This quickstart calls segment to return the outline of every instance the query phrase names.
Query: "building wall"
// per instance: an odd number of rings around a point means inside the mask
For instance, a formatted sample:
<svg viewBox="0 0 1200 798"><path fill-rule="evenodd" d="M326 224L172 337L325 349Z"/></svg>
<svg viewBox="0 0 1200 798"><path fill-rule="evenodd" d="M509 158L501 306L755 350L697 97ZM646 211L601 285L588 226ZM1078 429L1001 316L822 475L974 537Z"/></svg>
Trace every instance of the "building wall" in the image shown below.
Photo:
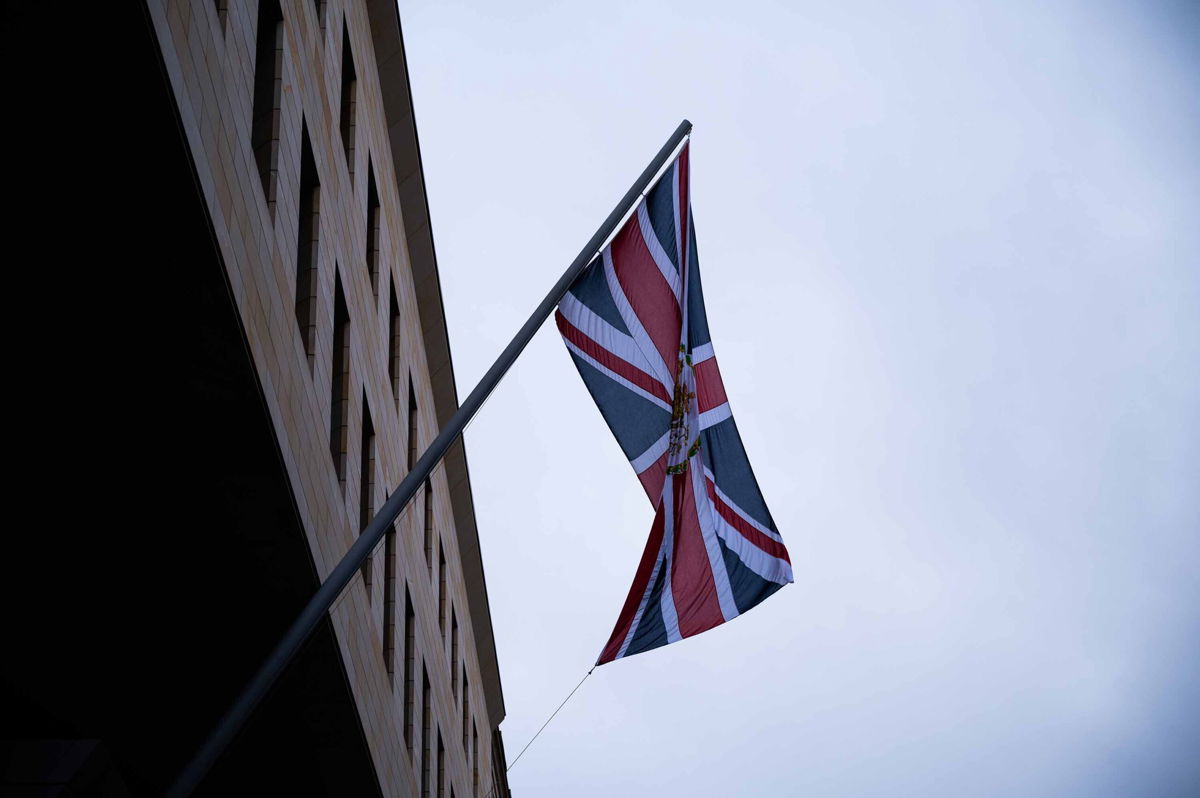
<svg viewBox="0 0 1200 798"><path fill-rule="evenodd" d="M317 570L323 580L353 543L360 528L362 424L369 411L376 443L373 510L405 475L409 445L409 378L415 392L418 454L436 436L438 423L420 302L414 275L374 43L388 18L372 17L362 0L282 0L283 39L273 215L251 146L258 3L253 0L148 0L149 11L241 318ZM422 490L396 523L395 676L390 679L384 660L384 545L372 556L369 588L360 573L331 610L332 623L384 795L419 795L422 761L421 720L422 668L429 677L433 726L429 755L436 759L438 730L445 749L445 795L486 795L491 787L500 701L487 609L467 594L482 589L481 574L464 575L456 519L465 509L452 503L451 487L466 480L441 464L432 475L433 562L427 562ZM307 131L320 184L319 248L316 254L316 322L311 366L296 318L297 271L302 128ZM330 453L333 368L335 273L339 278L349 317L350 386L345 476L340 482ZM412 756L403 738L405 588L414 607L416 625L415 724ZM357 76L353 160L348 163L341 130L343 44L350 46ZM374 178L381 215L378 291L373 288L367 268L368 163ZM389 374L390 294L394 289L400 312L400 389L396 397ZM468 674L470 723L479 730L478 762L473 762L471 734L463 746L462 668ZM448 606L444 626L439 620L439 545L445 556ZM459 644L451 643L451 606L458 624Z"/></svg>

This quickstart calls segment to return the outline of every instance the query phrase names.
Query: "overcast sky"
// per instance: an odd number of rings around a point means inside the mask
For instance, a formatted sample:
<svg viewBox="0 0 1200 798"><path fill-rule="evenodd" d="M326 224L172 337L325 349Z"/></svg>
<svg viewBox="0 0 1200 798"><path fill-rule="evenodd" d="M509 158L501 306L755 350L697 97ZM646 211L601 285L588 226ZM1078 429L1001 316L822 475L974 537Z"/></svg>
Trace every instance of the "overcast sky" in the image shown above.
<svg viewBox="0 0 1200 798"><path fill-rule="evenodd" d="M497 3L400 0L457 383L464 396L681 119L692 119L693 205L709 318L728 393L763 492L793 557L796 582L738 620L692 639L599 668L509 776L517 797L634 795L963 796L1194 796L1200 788L1200 73L1200 6L1186 2ZM467 446L508 715L502 727L510 761L596 658L628 589L654 513L593 404L552 324L546 324L468 431Z"/></svg>

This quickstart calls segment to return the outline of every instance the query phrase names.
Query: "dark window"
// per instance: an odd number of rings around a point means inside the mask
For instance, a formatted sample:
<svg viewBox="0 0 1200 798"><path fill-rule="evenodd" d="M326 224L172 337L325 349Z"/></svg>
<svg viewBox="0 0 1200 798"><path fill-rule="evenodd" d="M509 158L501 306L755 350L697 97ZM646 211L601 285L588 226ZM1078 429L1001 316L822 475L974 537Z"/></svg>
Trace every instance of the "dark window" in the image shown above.
<svg viewBox="0 0 1200 798"><path fill-rule="evenodd" d="M410 373L409 384L409 399L407 471L411 471L416 461L418 442L418 436L417 432L418 424L417 404L413 382ZM426 496L428 493L428 482L426 488Z"/></svg>
<svg viewBox="0 0 1200 798"><path fill-rule="evenodd" d="M445 782L445 752L440 729L437 734L437 760L436 781L434 787L434 796L440 798L443 794Z"/></svg>
<svg viewBox="0 0 1200 798"><path fill-rule="evenodd" d="M404 643L404 677L405 681L403 701L404 723L404 738L410 757L413 752L414 730L415 678L415 622L414 611L409 591L406 584L405 597Z"/></svg>
<svg viewBox="0 0 1200 798"><path fill-rule="evenodd" d="M223 35L225 33L228 5L228 0L214 0L214 5L218 20L219 27Z"/></svg>
<svg viewBox="0 0 1200 798"><path fill-rule="evenodd" d="M447 570L444 552L444 548L439 540L438 547L438 569L439 591L439 628L444 638L446 633L447 597ZM445 639L443 640L443 645L445 645Z"/></svg>
<svg viewBox="0 0 1200 798"><path fill-rule="evenodd" d="M431 480L427 477L424 484L424 547L428 573L432 578L433 570L433 542L434 538L432 494Z"/></svg>
<svg viewBox="0 0 1200 798"><path fill-rule="evenodd" d="M340 109L340 129L344 147L349 174L353 179L354 171L354 155L357 93L356 88L356 75L353 54L347 27L343 20L342 72Z"/></svg>
<svg viewBox="0 0 1200 798"><path fill-rule="evenodd" d="M368 190L366 224L366 261L369 275L374 295L377 300L379 291L379 283L381 236L381 210L373 172L373 164L368 159Z"/></svg>
<svg viewBox="0 0 1200 798"><path fill-rule="evenodd" d="M457 701L459 697L458 690L459 683L458 676L459 636L458 625L455 608L451 605L451 651L450 660L452 694Z"/></svg>
<svg viewBox="0 0 1200 798"><path fill-rule="evenodd" d="M388 359L390 383L398 406L400 400L401 342L401 319L398 301L396 295L394 281L391 286L390 299ZM411 469L411 462L408 467Z"/></svg>
<svg viewBox="0 0 1200 798"><path fill-rule="evenodd" d="M327 4L326 0L314 0L314 3L317 20L322 33L325 29L326 13L326 8Z"/></svg>
<svg viewBox="0 0 1200 798"><path fill-rule="evenodd" d="M472 775L473 791L476 797L479 798L480 790L479 767L479 737L476 723L472 722Z"/></svg>
<svg viewBox="0 0 1200 798"><path fill-rule="evenodd" d="M429 796L431 769L431 721L432 721L430 684L428 679L428 675L423 664L422 671L422 754L421 777L421 796Z"/></svg>
<svg viewBox="0 0 1200 798"><path fill-rule="evenodd" d="M320 229L320 185L307 128L302 123L302 144L299 199L295 315L311 373L314 365L318 296L318 264Z"/></svg>
<svg viewBox="0 0 1200 798"><path fill-rule="evenodd" d="M470 757L469 742L470 720L470 696L468 676L465 663L462 669L462 743L465 756Z"/></svg>
<svg viewBox="0 0 1200 798"><path fill-rule="evenodd" d="M260 0L258 7L254 84L252 112L251 144L271 218L274 219L278 164L278 149L282 77L284 28L281 9L277 0Z"/></svg>
<svg viewBox="0 0 1200 798"><path fill-rule="evenodd" d="M360 453L360 491L359 500L360 508L359 535L369 525L374 516L375 466L375 436L365 391L362 396L362 408L363 420ZM373 599L372 580L373 555L368 555L362 567L362 574L369 602Z"/></svg>
<svg viewBox="0 0 1200 798"><path fill-rule="evenodd" d="M330 449L338 479L344 493L346 478L346 472L350 379L350 320L339 277L335 277L335 303L331 382Z"/></svg>
<svg viewBox="0 0 1200 798"><path fill-rule="evenodd" d="M396 528L394 523L386 533L384 551L384 609L383 654L390 684L395 685L395 665L396 585L395 560Z"/></svg>

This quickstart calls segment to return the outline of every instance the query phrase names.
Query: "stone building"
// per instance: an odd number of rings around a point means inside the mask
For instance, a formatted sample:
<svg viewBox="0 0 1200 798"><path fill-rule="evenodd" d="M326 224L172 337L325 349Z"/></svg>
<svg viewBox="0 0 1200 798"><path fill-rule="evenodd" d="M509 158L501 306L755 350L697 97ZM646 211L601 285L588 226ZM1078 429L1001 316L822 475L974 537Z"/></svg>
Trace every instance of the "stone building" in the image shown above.
<svg viewBox="0 0 1200 798"><path fill-rule="evenodd" d="M37 357L32 380L57 386L40 411L59 420L49 444L67 446L77 489L62 499L64 511L86 514L90 529L66 525L56 542L35 538L8 556L46 563L45 578L15 582L30 607L7 631L16 655L5 665L0 734L7 742L4 785L64 785L98 794L157 794L167 786L263 657L458 405L398 12L392 0L149 0L141 9L88 8L67 32L48 3L9 14L7 68L36 66L6 94L53 136L32 143L13 180L30 202L67 214L53 223L32 210L14 222L57 252L65 271L36 277L35 297L62 279L73 284L62 313L85 322L73 376ZM500 725L505 713L466 460L461 439L435 471L203 785L202 794L507 796ZM59 165L48 185L36 162L42 158ZM85 212L63 199L77 182Z"/></svg>

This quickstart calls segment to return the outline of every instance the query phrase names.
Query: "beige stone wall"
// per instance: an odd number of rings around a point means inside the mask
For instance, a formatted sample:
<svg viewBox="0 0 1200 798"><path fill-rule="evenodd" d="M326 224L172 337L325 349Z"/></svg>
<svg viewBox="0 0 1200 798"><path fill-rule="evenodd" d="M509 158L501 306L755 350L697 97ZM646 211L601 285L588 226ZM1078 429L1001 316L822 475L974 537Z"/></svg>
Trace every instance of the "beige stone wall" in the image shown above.
<svg viewBox="0 0 1200 798"><path fill-rule="evenodd" d="M417 397L419 452L437 434L434 404L367 11L361 0L327 0L321 25L314 0L281 0L285 30L275 218L271 218L250 144L257 7L255 0L228 0L223 29L214 0L148 0L149 10L249 343L319 575L324 578L353 542L358 532L362 398L365 391L376 436L375 508L404 475L407 446L407 374L411 374ZM418 795L420 775L420 706L412 760L404 743L402 722L404 585L408 585L416 615L418 659L428 668L436 727L441 729L446 752L447 795L473 796L470 754L462 746L462 706L451 691L450 643L438 625L438 568L426 569L420 494L398 522L396 676L393 688L383 661L383 546L375 552L371 597L359 575L331 611L332 620L380 782L386 795ZM459 655L469 674L472 716L479 729L480 795L490 788L492 719L488 718L444 469L440 465L433 478L434 519L447 560L449 593L460 627ZM306 123L321 184L318 312L314 365L311 372L294 316L302 117ZM339 484L329 452L329 431L335 262L351 317L351 400L345 489ZM353 179L347 166L339 125L344 18L357 67L358 93ZM382 213L380 288L376 298L365 263L368 156L372 162ZM394 283L404 327L400 397L394 397L388 372L389 283ZM421 690L419 664L415 694L419 706Z"/></svg>

